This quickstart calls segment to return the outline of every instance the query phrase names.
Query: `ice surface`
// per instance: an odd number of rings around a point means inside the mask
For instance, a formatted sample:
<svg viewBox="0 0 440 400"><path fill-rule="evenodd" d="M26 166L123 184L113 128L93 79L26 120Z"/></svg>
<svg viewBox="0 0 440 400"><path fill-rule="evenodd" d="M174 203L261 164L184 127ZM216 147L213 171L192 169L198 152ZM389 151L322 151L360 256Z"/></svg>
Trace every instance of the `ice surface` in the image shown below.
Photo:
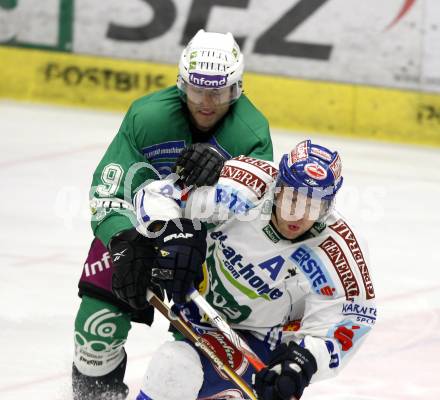
<svg viewBox="0 0 440 400"><path fill-rule="evenodd" d="M88 190L93 170L122 121L122 114L116 114L4 102L0 103L1 156L0 161L0 247L0 400L34 399L55 400L70 400L70 374L73 346L73 322L79 302L76 286L92 236L88 221ZM379 308L378 324L368 340L349 366L335 379L315 384L306 391L303 400L438 400L440 396L439 366L440 348L440 150L428 149L272 130L277 159L302 138L311 137L320 143L339 150L342 158L345 181L337 207L362 230L370 244L371 266ZM127 345L128 356L127 381L131 389L131 399L135 398L147 363L151 354L160 343L168 338L166 321L159 315L152 328L134 324Z"/></svg>

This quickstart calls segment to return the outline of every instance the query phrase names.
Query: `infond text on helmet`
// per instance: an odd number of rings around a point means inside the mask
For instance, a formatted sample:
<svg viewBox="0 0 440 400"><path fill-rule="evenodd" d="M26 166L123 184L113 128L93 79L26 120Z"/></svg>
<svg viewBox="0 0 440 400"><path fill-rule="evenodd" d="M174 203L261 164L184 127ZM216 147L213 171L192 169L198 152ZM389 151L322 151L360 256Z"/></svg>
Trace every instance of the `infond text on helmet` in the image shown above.
<svg viewBox="0 0 440 400"><path fill-rule="evenodd" d="M218 88L226 86L227 82L227 77L220 75L212 75L212 76L195 73L189 73L189 80L193 85L201 87Z"/></svg>

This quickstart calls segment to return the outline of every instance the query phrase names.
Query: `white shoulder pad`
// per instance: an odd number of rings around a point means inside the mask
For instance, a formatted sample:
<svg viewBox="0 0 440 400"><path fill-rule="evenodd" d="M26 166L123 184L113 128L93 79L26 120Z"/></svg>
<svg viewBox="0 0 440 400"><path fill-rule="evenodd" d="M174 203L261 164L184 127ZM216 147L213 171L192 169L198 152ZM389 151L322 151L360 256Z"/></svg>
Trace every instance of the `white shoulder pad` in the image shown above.
<svg viewBox="0 0 440 400"><path fill-rule="evenodd" d="M226 162L221 172L218 184L222 186L227 186L232 187L241 192L243 196L252 202L260 200L268 190L270 184L274 182L278 174L278 170L274 164L263 160L259 160L254 158L241 155Z"/></svg>

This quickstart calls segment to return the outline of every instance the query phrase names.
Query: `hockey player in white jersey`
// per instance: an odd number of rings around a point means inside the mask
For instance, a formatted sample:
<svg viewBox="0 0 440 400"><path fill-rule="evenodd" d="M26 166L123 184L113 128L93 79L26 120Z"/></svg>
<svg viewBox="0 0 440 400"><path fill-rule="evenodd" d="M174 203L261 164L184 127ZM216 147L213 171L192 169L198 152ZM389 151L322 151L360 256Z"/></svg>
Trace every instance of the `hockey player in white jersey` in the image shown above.
<svg viewBox="0 0 440 400"><path fill-rule="evenodd" d="M208 302L223 315L231 325L245 337L251 347L267 364L267 368L257 373L241 358L230 354L231 365L254 389L260 400L301 398L304 390L310 383L336 375L356 352L375 323L376 318L375 297L365 243L352 227L334 208L335 197L342 184L341 161L338 154L307 140L298 144L290 153L283 156L278 169L273 164L241 155L226 162L216 186L200 188L189 192L175 184L173 177L148 184L138 192L135 203L139 225L137 230L150 238L171 224L183 227L178 240L186 241L185 225L191 220L200 227L202 233L205 228L198 221L215 224L207 233L207 255L201 292ZM152 358L138 399L170 400L247 398L190 344L184 340L165 343ZM171 245L176 237L175 233L158 242L160 262L156 263L152 279L167 289L176 301L188 289L179 277L185 272L167 268L166 259L187 256L179 253L179 246ZM186 313L196 329L208 329L200 320L192 305L188 305Z"/></svg>

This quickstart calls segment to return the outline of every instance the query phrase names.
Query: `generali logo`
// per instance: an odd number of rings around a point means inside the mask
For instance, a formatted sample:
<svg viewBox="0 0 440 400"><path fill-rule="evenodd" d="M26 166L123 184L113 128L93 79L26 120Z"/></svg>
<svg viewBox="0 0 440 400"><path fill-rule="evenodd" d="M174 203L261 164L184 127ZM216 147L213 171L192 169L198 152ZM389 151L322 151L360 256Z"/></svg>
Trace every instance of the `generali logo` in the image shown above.
<svg viewBox="0 0 440 400"><path fill-rule="evenodd" d="M348 300L352 300L357 297L358 297L360 292L358 284L348 261L340 246L338 244L332 237L328 237L324 242L318 246L323 250L330 260L334 267L339 277L344 289L346 298Z"/></svg>
<svg viewBox="0 0 440 400"><path fill-rule="evenodd" d="M366 299L370 299L375 297L374 289L368 268L367 264L360 246L356 237L350 228L344 220L340 219L335 223L328 227L335 232L344 240L348 247L352 255L361 274L366 294Z"/></svg>

